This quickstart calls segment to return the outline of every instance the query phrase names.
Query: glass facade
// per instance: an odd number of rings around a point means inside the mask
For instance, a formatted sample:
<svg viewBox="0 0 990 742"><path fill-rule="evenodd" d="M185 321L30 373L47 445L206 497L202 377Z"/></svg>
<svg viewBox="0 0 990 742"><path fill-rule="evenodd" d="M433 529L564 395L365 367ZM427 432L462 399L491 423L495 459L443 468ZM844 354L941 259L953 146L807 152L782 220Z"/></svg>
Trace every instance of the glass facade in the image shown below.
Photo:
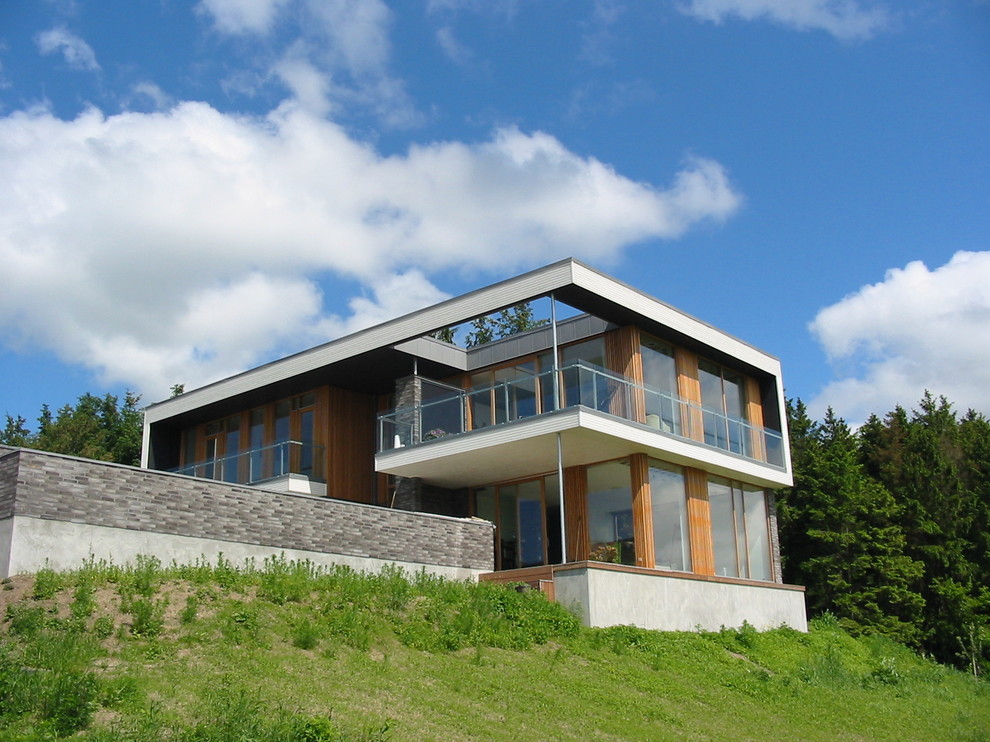
<svg viewBox="0 0 990 742"><path fill-rule="evenodd" d="M742 376L706 360L700 360L698 365L702 402L702 406L719 414L713 415L703 413L704 425L704 439L707 444L736 453L744 453L746 427L738 423L745 420L745 400Z"/></svg>
<svg viewBox="0 0 990 742"><path fill-rule="evenodd" d="M708 488L713 537L716 575L768 581L772 580L772 571L770 557L769 532L765 492L757 488L714 477L709 479Z"/></svg>
<svg viewBox="0 0 990 742"><path fill-rule="evenodd" d="M681 571L691 571L690 545L688 539L688 528L685 483L683 470L679 467L651 459L649 463L649 471L655 555L655 564L657 568Z"/></svg>
<svg viewBox="0 0 990 742"><path fill-rule="evenodd" d="M589 537L589 560L631 565L636 565L636 550L633 526L631 478L628 461L622 460L587 466L587 517Z"/></svg>
<svg viewBox="0 0 990 742"><path fill-rule="evenodd" d="M496 569L505 570L560 562L560 519L558 480L555 474L523 481L485 486L474 490L474 512L477 517L491 521L496 527Z"/></svg>

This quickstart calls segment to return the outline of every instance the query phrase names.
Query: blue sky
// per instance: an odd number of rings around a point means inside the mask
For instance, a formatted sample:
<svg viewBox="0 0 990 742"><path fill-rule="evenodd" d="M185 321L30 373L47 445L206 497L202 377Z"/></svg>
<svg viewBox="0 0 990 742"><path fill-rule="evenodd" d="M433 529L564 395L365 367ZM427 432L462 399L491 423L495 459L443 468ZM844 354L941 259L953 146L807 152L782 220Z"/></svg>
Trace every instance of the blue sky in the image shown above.
<svg viewBox="0 0 990 742"><path fill-rule="evenodd" d="M990 5L984 0L678 0L660 3L497 0L432 0L387 4L380 0L0 1L0 411L33 419L43 401L57 407L84 393L138 391L151 403L180 381L191 388L409 310L572 255L782 358L788 395L801 397L820 415L828 404L852 422L919 400L925 388L990 414Z"/></svg>

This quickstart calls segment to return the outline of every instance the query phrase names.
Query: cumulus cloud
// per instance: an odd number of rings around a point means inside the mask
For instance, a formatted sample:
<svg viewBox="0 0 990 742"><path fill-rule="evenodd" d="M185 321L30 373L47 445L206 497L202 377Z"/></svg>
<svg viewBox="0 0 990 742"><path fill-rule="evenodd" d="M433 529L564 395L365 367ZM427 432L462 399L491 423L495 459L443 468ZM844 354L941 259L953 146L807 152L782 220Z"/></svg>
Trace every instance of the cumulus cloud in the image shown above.
<svg viewBox="0 0 990 742"><path fill-rule="evenodd" d="M279 11L289 0L202 0L197 7L200 12L211 17L220 32L235 35L266 35L271 31Z"/></svg>
<svg viewBox="0 0 990 742"><path fill-rule="evenodd" d="M172 98L166 93L155 83L148 81L144 81L133 85L131 91L132 94L131 98L150 103L152 107L159 110L163 110L169 107L172 102Z"/></svg>
<svg viewBox="0 0 990 742"><path fill-rule="evenodd" d="M0 335L5 341L53 350L65 361L95 369L106 383L130 384L155 400L178 380L193 386L442 298L427 276L445 270L508 272L572 255L591 260L612 259L631 243L653 238L675 238L697 221L727 218L741 202L721 165L706 159L689 159L667 188L631 181L596 159L578 156L549 134L504 128L480 143L442 142L417 146L388 157L302 106L286 103L263 118L226 115L203 103L184 102L165 112L127 112L108 117L93 108L67 122L42 109L19 111L0 119L0 156L5 172L0 188ZM318 281L329 276L362 287L347 316L328 315Z"/></svg>
<svg viewBox="0 0 990 742"><path fill-rule="evenodd" d="M882 282L870 285L819 312L810 327L843 377L827 385L809 407L818 415L829 405L849 420L861 423L870 413L885 414L897 404L911 408L927 390L946 397L960 408L970 407L990 414L990 369L985 362L986 347L990 346L990 252L957 252L947 264L930 271L920 260L888 271Z"/></svg>
<svg viewBox="0 0 990 742"><path fill-rule="evenodd" d="M86 71L98 71L100 68L93 50L83 39L62 27L58 27L39 33L35 40L42 55L61 53L65 61L71 68Z"/></svg>
<svg viewBox="0 0 990 742"><path fill-rule="evenodd" d="M799 30L823 30L842 40L858 40L871 38L890 24L890 15L883 7L875 3L867 5L856 0L687 0L680 5L681 12L699 19L721 24L728 18L735 17L745 20L765 19Z"/></svg>

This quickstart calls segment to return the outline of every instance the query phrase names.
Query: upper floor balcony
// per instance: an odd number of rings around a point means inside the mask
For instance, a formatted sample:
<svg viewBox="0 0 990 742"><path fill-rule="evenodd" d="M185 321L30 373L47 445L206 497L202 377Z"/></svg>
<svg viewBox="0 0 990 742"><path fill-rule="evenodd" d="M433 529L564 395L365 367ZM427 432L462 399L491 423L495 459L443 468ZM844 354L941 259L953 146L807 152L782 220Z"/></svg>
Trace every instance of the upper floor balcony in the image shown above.
<svg viewBox="0 0 990 742"><path fill-rule="evenodd" d="M307 494L325 494L324 447L292 440L288 440L246 449L226 455L213 456L169 470L174 473L237 484L243 484L285 491L300 492Z"/></svg>
<svg viewBox="0 0 990 742"><path fill-rule="evenodd" d="M655 389L581 360L560 368L482 388L463 390L426 379L413 377L418 385L418 403L399 407L378 417L378 447L380 463L397 457L400 450L473 436L558 415L568 410L588 412L635 427L637 445L660 453L668 449L685 463L692 463L692 455L705 459L704 450L782 472L786 467L784 442L781 433L704 406L667 391ZM722 469L730 473L732 465L723 461ZM770 475L775 484L786 481L778 476ZM573 425L587 427L589 423L587 418ZM506 443L506 435L497 439Z"/></svg>

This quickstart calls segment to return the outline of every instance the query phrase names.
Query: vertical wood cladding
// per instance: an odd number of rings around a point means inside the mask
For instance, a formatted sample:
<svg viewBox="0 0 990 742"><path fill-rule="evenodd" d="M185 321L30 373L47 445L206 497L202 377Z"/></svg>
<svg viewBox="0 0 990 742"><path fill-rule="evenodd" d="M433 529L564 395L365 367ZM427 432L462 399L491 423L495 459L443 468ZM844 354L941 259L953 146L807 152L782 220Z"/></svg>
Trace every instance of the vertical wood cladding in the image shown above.
<svg viewBox="0 0 990 742"><path fill-rule="evenodd" d="M639 453L629 456L631 479L633 522L637 566L651 568L655 566L654 530L652 516L652 503L649 476L649 468L648 457L644 454Z"/></svg>
<svg viewBox="0 0 990 742"><path fill-rule="evenodd" d="M330 497L366 503L373 503L375 483L374 451L375 447L375 400L373 396L336 388L329 386L326 416L327 464L327 492Z"/></svg>
<svg viewBox="0 0 990 742"><path fill-rule="evenodd" d="M714 575L715 571L710 504L708 496L707 474L701 470L685 467L684 471L687 496L688 525L693 572L699 574Z"/></svg>
<svg viewBox="0 0 990 742"><path fill-rule="evenodd" d="M587 519L587 482L586 467L582 466L564 468L565 523L567 540L567 558L569 562L587 560L589 553L589 535Z"/></svg>
<svg viewBox="0 0 990 742"><path fill-rule="evenodd" d="M604 334L606 363L608 369L634 381L638 384L643 384L643 367L640 349L640 330L634 326L626 326ZM612 398L610 413L641 423L646 422L645 398L640 388L625 388L626 393L617 394Z"/></svg>
<svg viewBox="0 0 990 742"><path fill-rule="evenodd" d="M759 383L751 377L745 377L746 420L754 426L750 432L751 440L751 455L761 461L766 461L766 453L762 429L764 425L764 417Z"/></svg>
<svg viewBox="0 0 990 742"><path fill-rule="evenodd" d="M699 377L698 360L697 353L678 347L675 350L675 359L677 370L678 393L681 398L688 401L691 405L682 405L681 416L684 435L695 440L704 440L704 432L701 411L701 389Z"/></svg>

